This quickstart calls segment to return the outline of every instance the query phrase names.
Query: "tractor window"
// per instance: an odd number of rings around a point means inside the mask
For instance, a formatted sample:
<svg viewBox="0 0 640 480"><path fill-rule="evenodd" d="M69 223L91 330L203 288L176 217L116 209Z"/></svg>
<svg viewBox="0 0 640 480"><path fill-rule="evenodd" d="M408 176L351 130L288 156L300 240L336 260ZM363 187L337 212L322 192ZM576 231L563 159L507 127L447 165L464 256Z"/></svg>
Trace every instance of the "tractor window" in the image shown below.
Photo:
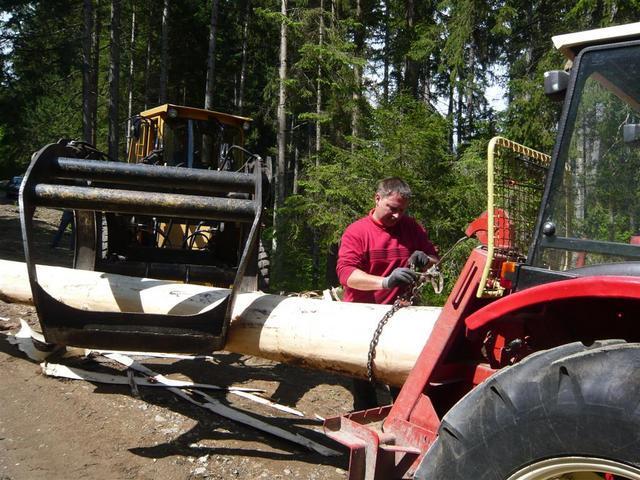
<svg viewBox="0 0 640 480"><path fill-rule="evenodd" d="M210 168L215 169L217 166L217 159L220 154L220 147L224 129L221 123L214 119L207 121L194 121L194 143L195 147L194 158L194 165L198 168Z"/></svg>
<svg viewBox="0 0 640 480"><path fill-rule="evenodd" d="M558 270L565 270L590 265L640 259L640 246L636 255L628 248L640 226L640 144L624 142L623 125L640 123L639 103L640 99L640 47L628 47L585 52L579 66L579 71L552 185L545 220L555 226L555 238L542 240L542 255L536 258L538 265Z"/></svg>
<svg viewBox="0 0 640 480"><path fill-rule="evenodd" d="M163 147L164 149L164 160L167 165L174 166L187 166L188 158L187 159L188 147L188 121L183 119L176 119L165 122L164 141Z"/></svg>
<svg viewBox="0 0 640 480"><path fill-rule="evenodd" d="M227 156L227 152L232 145L242 145L242 138L240 129L221 122L214 118L207 120L200 120L181 118L166 120L164 132L164 160L167 165L185 167L236 170L242 163L242 158L236 151Z"/></svg>
<svg viewBox="0 0 640 480"><path fill-rule="evenodd" d="M207 121L198 121L194 122L194 144L196 149L194 153L194 164L199 168L205 168L233 170L237 168L237 160L234 156L225 161L227 152L232 145L237 145L242 146L242 139L240 129L223 123L215 119L211 119Z"/></svg>
<svg viewBox="0 0 640 480"><path fill-rule="evenodd" d="M214 118L206 121L194 121L194 144L196 149L194 153L195 158L194 163L197 168L206 168L217 169L222 150L224 149L225 140L229 135L228 130L231 129Z"/></svg>

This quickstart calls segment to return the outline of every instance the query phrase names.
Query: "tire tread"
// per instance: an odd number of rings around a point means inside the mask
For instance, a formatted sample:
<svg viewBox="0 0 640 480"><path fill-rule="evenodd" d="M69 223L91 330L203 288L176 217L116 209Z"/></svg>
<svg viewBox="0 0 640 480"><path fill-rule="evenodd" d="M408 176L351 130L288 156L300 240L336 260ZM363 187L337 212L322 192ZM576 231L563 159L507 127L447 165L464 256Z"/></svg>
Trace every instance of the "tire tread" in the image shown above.
<svg viewBox="0 0 640 480"><path fill-rule="evenodd" d="M640 389L640 345L617 340L607 340L586 346L578 342L564 345L529 356L519 363L499 372L467 394L443 418L437 439L425 455L414 477L419 480L503 480L523 466L540 459L566 455L589 455L616 460L638 466L640 461L640 412L637 408Z"/></svg>

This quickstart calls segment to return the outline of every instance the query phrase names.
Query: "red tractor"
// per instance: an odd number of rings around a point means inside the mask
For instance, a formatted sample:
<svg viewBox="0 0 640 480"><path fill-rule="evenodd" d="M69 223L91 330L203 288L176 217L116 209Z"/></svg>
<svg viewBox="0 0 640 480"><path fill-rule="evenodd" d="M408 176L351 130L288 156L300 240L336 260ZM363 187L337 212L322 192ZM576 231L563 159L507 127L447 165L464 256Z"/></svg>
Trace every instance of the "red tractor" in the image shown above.
<svg viewBox="0 0 640 480"><path fill-rule="evenodd" d="M556 144L551 157L498 137L489 146L489 200L487 213L470 225L467 234L475 234L484 244L472 251L416 364L393 405L326 420L326 433L351 449L349 480L412 478L427 480L587 480L640 479L640 249L636 237L640 218L640 23L554 37L554 44L569 58L568 69L545 74L545 91L564 100Z"/></svg>

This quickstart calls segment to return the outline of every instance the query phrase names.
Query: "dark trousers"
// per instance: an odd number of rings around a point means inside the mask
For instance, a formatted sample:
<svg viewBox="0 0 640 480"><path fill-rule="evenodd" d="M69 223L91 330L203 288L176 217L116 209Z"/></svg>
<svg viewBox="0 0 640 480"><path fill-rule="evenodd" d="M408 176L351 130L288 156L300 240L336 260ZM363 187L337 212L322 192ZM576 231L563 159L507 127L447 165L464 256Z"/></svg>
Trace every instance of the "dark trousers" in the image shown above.
<svg viewBox="0 0 640 480"><path fill-rule="evenodd" d="M74 234L74 215L72 210L64 210L59 224L58 229L52 241L51 246L53 248L57 246L61 239L68 226L71 225L71 231L72 235L71 244L71 249L73 249L75 241Z"/></svg>
<svg viewBox="0 0 640 480"><path fill-rule="evenodd" d="M378 405L377 394L375 386L370 381L359 379L353 379L353 387L352 391L354 399L353 406L353 411L359 411L377 407Z"/></svg>
<svg viewBox="0 0 640 480"><path fill-rule="evenodd" d="M376 386L367 380L357 379L353 379L353 386L352 391L354 399L353 411L359 411L374 408L381 406L378 399ZM400 392L400 388L389 386L387 386L392 403L394 402Z"/></svg>

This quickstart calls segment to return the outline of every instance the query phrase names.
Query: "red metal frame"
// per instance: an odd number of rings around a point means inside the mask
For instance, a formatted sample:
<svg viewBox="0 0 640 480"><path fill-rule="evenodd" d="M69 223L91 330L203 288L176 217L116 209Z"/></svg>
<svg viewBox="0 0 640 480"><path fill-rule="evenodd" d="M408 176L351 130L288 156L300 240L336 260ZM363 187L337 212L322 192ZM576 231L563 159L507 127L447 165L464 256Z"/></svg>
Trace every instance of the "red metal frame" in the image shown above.
<svg viewBox="0 0 640 480"><path fill-rule="evenodd" d="M508 249L512 246L514 234L513 231L513 224L509 218L508 214L505 210L498 208L494 208L494 229L495 233L494 244L496 248ZM486 211L470 223L465 231L466 236L470 238L474 236L485 246L488 244L488 212Z"/></svg>
<svg viewBox="0 0 640 480"><path fill-rule="evenodd" d="M369 480L393 478L410 478L424 454L435 440L444 410L433 398L434 389L443 383L461 382L462 387L469 389L483 381L497 371L480 361L455 362L449 353L455 341L465 334L482 329L492 322L529 307L570 299L640 299L640 278L624 276L595 276L559 281L530 288L496 300L475 298L487 257L486 250L477 247L469 257L423 349L393 405L350 414L346 416L329 419L325 422L325 434L350 448L349 480ZM503 326L491 343L485 340L485 347L489 346L492 350L489 356L494 359L493 368L502 365L506 339L503 333L523 328L520 321ZM511 358L505 358L506 363L511 363ZM463 394L463 389L454 400Z"/></svg>
<svg viewBox="0 0 640 480"><path fill-rule="evenodd" d="M477 330L498 319L521 309L541 304L568 299L604 298L609 299L640 299L640 278L627 276L593 276L566 280L545 284L527 289L502 298L468 316L464 322L469 330Z"/></svg>
<svg viewBox="0 0 640 480"><path fill-rule="evenodd" d="M349 480L370 480L384 478L402 478L411 474L417 467L422 456L435 439L441 420L429 396L429 389L444 379L450 380L457 377L475 385L489 376L495 371L485 365L445 365L444 360L458 334L464 327L464 319L471 309L476 308L475 302L481 302L475 296L487 258L485 249L477 248L470 255L436 323L430 336L393 405L350 414L346 416L327 419L325 423L325 434L350 448Z"/></svg>

